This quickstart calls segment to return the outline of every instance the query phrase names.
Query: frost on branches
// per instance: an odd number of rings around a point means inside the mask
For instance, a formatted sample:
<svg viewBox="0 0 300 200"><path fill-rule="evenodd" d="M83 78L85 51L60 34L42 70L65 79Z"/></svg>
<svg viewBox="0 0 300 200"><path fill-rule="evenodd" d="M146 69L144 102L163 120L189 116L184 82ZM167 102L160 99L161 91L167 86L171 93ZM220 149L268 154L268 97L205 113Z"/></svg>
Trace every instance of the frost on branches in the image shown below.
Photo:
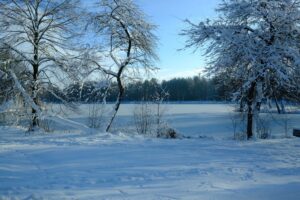
<svg viewBox="0 0 300 200"><path fill-rule="evenodd" d="M225 0L218 6L217 10L220 14L216 20L209 20L195 24L188 20L186 22L190 26L181 33L188 38L186 42L186 48L195 48L204 47L206 50L206 54L211 60L209 67L207 68L210 73L217 75L224 74L235 84L236 96L247 104L247 134L249 139L253 135L255 118L259 111L261 103L263 99L277 99L282 96L285 98L296 99L299 92L299 61L300 55L299 50L300 31L299 27L300 17L300 0Z"/></svg>
<svg viewBox="0 0 300 200"><path fill-rule="evenodd" d="M117 82L118 88L118 94L112 116L107 126L106 131L109 131L116 116L125 93L124 83L125 79L134 79L141 69L148 70L153 70L152 62L157 58L155 52L156 42L156 38L153 32L155 30L155 26L148 22L147 18L137 5L131 0L101 0L98 5L98 10L93 15L93 23L98 37L102 39L103 42L101 52L107 59L100 64L97 60L92 60L94 65L101 71L110 76Z"/></svg>
<svg viewBox="0 0 300 200"><path fill-rule="evenodd" d="M33 100L32 108L31 117L31 128L39 125L38 113L41 108L40 101L40 96L43 91L47 91L54 94L59 85L63 83L67 76L76 74L78 70L70 62L74 56L74 46L71 41L75 36L78 28L78 11L79 1L75 0L34 0L30 1L16 0L0 0L0 41L1 51L7 51L12 54L13 61L23 68L23 74L27 75L26 81L22 82L27 86L21 86L25 89L19 93L26 92L28 97ZM16 80L21 77L16 76L11 78Z"/></svg>

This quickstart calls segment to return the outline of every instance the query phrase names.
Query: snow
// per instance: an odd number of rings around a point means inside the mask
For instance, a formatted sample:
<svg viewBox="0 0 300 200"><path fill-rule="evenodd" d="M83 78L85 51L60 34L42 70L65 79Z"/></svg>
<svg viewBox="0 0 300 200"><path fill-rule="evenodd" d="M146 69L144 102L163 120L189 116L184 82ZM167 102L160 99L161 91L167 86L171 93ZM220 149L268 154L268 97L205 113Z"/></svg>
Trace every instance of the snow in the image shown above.
<svg viewBox="0 0 300 200"><path fill-rule="evenodd" d="M292 137L263 140L235 141L230 138L233 133L229 131L230 122L228 115L228 105L186 105L187 110L183 106L171 105L167 119L180 130L188 133L191 126L190 134L196 134L191 139L159 139L143 137L133 133L117 132L112 134L93 132L84 132L86 129L77 130L77 123L68 124L68 119L62 122L71 127L75 124L74 130L61 129L47 134L41 132L29 134L19 127L0 127L0 199L117 199L223 199L299 199L300 193L300 139ZM124 106L118 120L126 120L130 115L130 106ZM223 129L228 135L218 133ZM78 117L85 118L83 114L74 117ZM298 120L300 116L294 115ZM201 135L206 137L197 137Z"/></svg>
<svg viewBox="0 0 300 200"><path fill-rule="evenodd" d="M233 126L232 124L234 119L238 113L231 112L235 109L235 105L231 104L202 103L200 104L163 104L161 109L164 116L162 120L166 120L170 126L176 129L180 133L186 136L195 137L204 136L218 138L228 138L233 136ZM296 112L297 108L286 106L286 109L292 114L282 115L277 115L275 110L268 110L269 114L264 113L264 108L263 106L261 116L267 115L265 120L270 123L269 128L275 138L283 136L285 131L284 126L286 122L288 126L288 132L291 133L293 128L300 128L299 122L300 114ZM134 120L132 116L137 105L135 104L122 104L119 110L118 115L114 125L122 129L123 132L131 132L136 130L132 125ZM93 104L81 104L79 111L74 112L65 110L66 116L71 116L71 119L79 123L87 124L87 119L89 108ZM56 111L63 109L60 105L52 105L52 110ZM113 104L107 104L107 111L111 107L113 107ZM243 127L242 124L238 128L241 132ZM69 125L64 124L64 127ZM68 129L72 128L71 125Z"/></svg>
<svg viewBox="0 0 300 200"><path fill-rule="evenodd" d="M216 10L218 14L217 18L204 20L194 23L186 19L187 28L180 33L187 38L186 44L185 48L192 48L196 51L203 48L207 51L205 54L208 58L207 69L208 74L215 76L233 91L235 92L235 99L245 102L254 109L249 109L256 119L257 110L255 106L264 100L289 99L294 98L297 102L299 87L298 72L300 68L299 63L300 52L296 42L299 36L298 28L300 12L299 0L294 1L286 0L279 1L251 0L235 1L237 0L224 0L219 5ZM286 97L295 94L295 97ZM248 134L251 135L250 131L250 128Z"/></svg>

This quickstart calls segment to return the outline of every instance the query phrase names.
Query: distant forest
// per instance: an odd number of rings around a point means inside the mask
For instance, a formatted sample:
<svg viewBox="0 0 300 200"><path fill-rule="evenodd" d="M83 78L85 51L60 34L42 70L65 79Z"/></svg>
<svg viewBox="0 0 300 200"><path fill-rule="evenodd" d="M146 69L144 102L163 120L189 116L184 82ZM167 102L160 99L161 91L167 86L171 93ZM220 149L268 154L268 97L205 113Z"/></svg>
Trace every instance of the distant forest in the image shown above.
<svg viewBox="0 0 300 200"><path fill-rule="evenodd" d="M230 91L223 85L214 78L208 78L200 76L193 76L195 77L183 78L174 78L170 80L159 81L156 79L126 83L124 101L153 101L159 96L164 95L164 101L222 101L231 100ZM110 102L115 100L118 93L117 87L117 83L112 83L112 86L106 91L105 87L101 86L101 83L93 81L82 83L71 84L62 91L56 91L56 93L63 95L64 99L68 99L68 101L89 103L102 101L105 94L106 94L106 101ZM55 96L48 92L43 94L43 100L49 102L59 102L59 95Z"/></svg>

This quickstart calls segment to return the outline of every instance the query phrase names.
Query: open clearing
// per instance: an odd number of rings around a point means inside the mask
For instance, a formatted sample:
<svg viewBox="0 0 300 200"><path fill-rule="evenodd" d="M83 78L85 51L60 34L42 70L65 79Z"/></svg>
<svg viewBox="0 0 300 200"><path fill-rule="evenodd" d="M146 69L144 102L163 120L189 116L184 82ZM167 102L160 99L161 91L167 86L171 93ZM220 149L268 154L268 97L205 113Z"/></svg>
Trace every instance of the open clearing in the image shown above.
<svg viewBox="0 0 300 200"><path fill-rule="evenodd" d="M300 193L300 138L281 138L284 133L280 126L272 126L276 139L245 141L232 141L232 128L230 116L230 106L226 105L203 104L201 105L170 105L167 111L169 115L166 117L170 124L182 133L192 135L192 139L177 139L173 140L146 138L132 133L118 132L112 134L71 130L59 130L49 134L37 133L29 136L24 134L24 130L17 128L1 127L0 136L0 199L138 199L229 199L299 199ZM130 120L130 112L132 105L122 107L118 121L124 125ZM289 117L289 123L293 126L297 126L298 115L294 114ZM78 114L71 117L78 121L83 120L86 116Z"/></svg>

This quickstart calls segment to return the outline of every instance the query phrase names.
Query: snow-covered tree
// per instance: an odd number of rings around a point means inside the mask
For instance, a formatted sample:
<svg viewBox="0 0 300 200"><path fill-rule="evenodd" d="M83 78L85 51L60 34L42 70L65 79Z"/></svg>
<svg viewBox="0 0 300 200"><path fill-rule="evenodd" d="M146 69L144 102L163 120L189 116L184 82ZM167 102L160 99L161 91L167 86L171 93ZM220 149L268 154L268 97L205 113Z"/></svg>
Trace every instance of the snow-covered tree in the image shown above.
<svg viewBox="0 0 300 200"><path fill-rule="evenodd" d="M0 51L0 105L5 102L12 98L13 94L13 85L12 81L8 75L6 67L6 60L9 59L9 53L5 51Z"/></svg>
<svg viewBox="0 0 300 200"><path fill-rule="evenodd" d="M103 55L104 61L100 64L98 60L92 59L96 62L93 62L98 69L114 78L117 82L118 88L118 94L115 105L113 114L110 121L105 131L109 131L118 111L125 92L124 83L124 79L130 77L135 77L136 73L138 73L140 69L153 70L152 63L156 58L155 50L156 42L156 38L153 33L155 26L148 22L147 18L143 12L132 0L100 0L98 7L99 9L94 16L94 23L96 30L96 32L102 42L102 47L101 52Z"/></svg>
<svg viewBox="0 0 300 200"><path fill-rule="evenodd" d="M220 74L225 73L227 78L229 77L239 84L236 93L239 98L245 100L247 105L247 132L248 138L252 137L255 126L255 118L259 111L262 99L273 99L278 97L277 90L289 94L296 92L298 87L296 83L299 66L300 51L299 47L300 31L299 27L300 21L300 0L224 0L219 5L216 11L220 13L218 19L204 21L196 24L187 20L189 27L181 33L188 38L186 44L187 48L196 48L203 47L207 49L206 54L211 60L209 64L208 71L213 74Z"/></svg>
<svg viewBox="0 0 300 200"><path fill-rule="evenodd" d="M21 101L24 101L23 97L20 92L15 86L15 82L12 76L11 77L12 74L17 77L18 77L18 82L23 84L21 85L27 85L23 83L25 83L27 79L28 80L30 75L27 71L25 66L20 62L21 58L19 58L15 55L12 54L9 50L5 49L1 49L0 54L0 107L2 103L3 104L14 101L16 105L17 103L21 103ZM9 107L5 106L7 110Z"/></svg>
<svg viewBox="0 0 300 200"><path fill-rule="evenodd" d="M31 75L22 87L24 88L36 106L40 105L39 98L40 93L45 89L50 91L55 81L58 82L66 77L64 72L67 72L67 74L76 73L76 69L73 69L74 65L66 65L70 60L71 53L74 49L74 45L71 45L71 41L79 27L76 23L79 16L78 12L79 0L0 0L0 39L1 47L13 53L20 63L25 67L24 72ZM37 126L39 123L36 107L32 106L32 118L31 127Z"/></svg>

